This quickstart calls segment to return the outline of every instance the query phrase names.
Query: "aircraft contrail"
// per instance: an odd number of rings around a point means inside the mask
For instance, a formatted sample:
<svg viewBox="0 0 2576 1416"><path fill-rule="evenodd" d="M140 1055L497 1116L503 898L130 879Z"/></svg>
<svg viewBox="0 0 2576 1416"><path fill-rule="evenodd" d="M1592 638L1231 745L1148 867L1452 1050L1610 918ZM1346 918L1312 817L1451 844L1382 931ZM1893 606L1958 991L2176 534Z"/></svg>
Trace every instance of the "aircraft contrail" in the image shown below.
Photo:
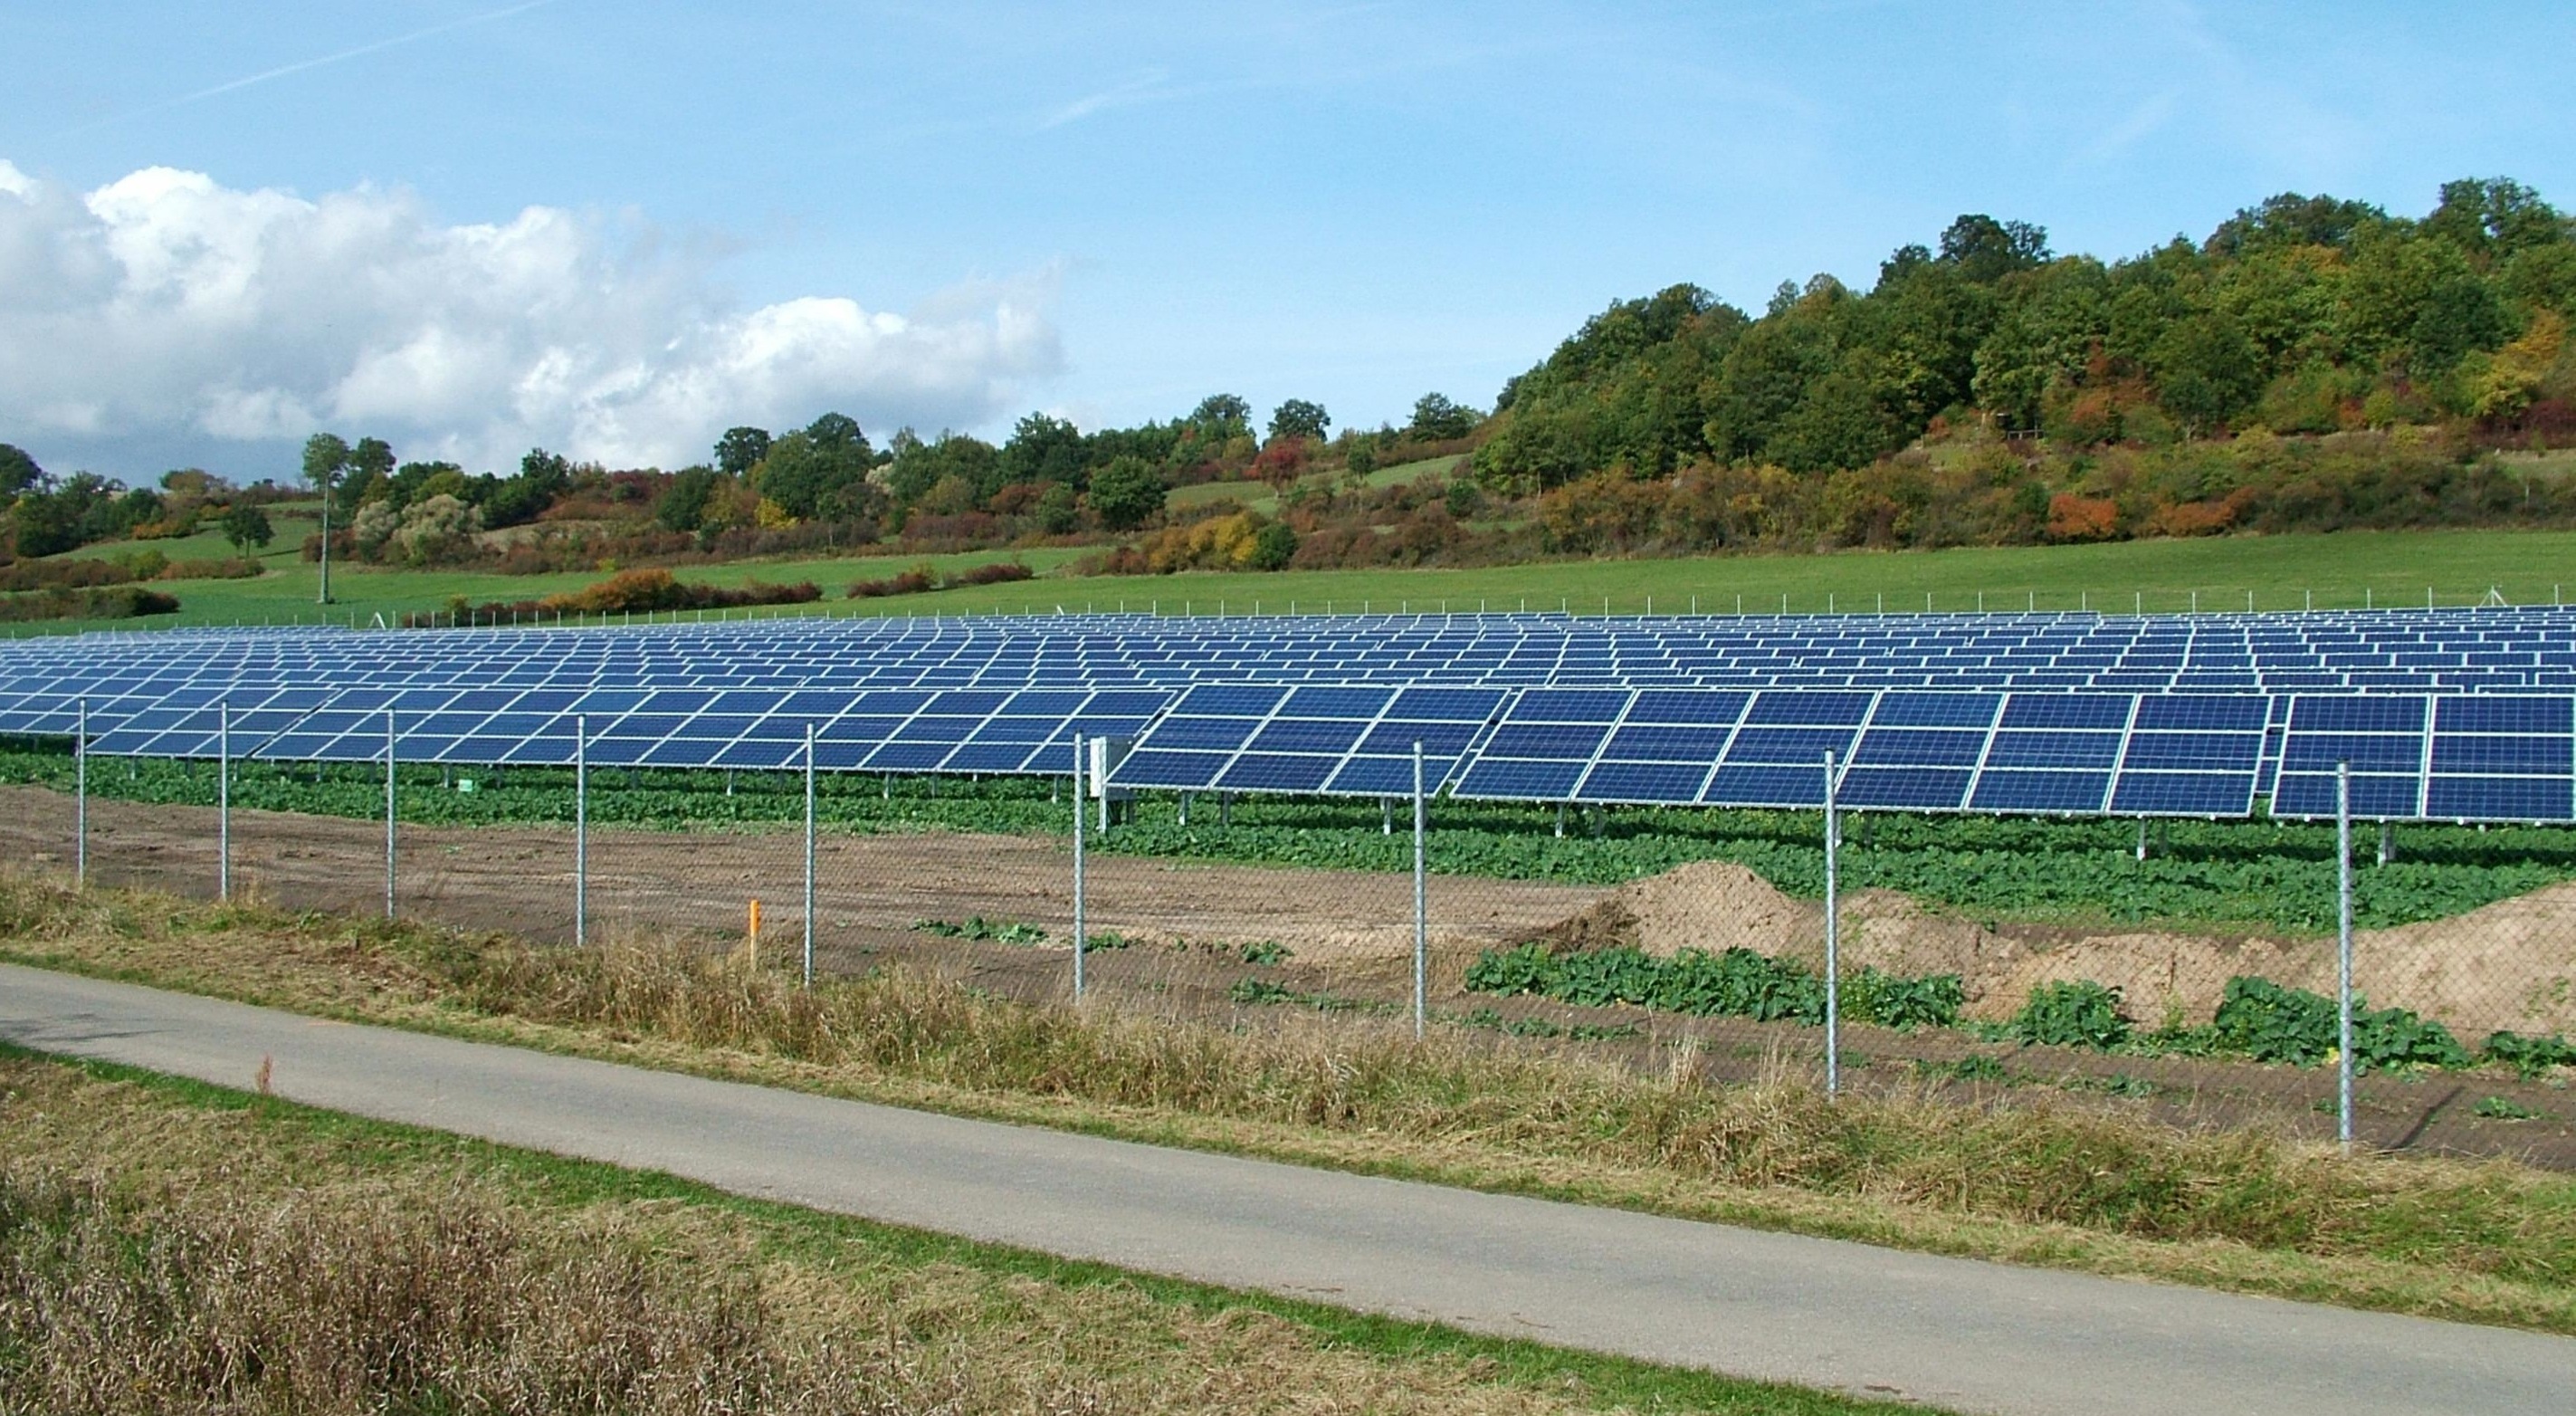
<svg viewBox="0 0 2576 1416"><path fill-rule="evenodd" d="M525 0L519 4L463 17L322 56L283 65L146 106L133 109L58 132L55 137L70 136L125 119L174 108L245 89L283 77L345 62L456 30L504 19L550 4L555 0Z"/></svg>

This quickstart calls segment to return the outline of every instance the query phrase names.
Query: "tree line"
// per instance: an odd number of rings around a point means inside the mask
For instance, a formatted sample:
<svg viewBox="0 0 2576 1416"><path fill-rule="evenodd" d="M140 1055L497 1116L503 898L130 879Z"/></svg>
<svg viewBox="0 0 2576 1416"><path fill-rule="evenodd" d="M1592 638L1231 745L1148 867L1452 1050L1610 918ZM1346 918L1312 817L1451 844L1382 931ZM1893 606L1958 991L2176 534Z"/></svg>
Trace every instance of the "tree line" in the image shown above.
<svg viewBox="0 0 2576 1416"><path fill-rule="evenodd" d="M1538 492L1606 470L1653 478L1693 465L1777 467L1799 477L1865 467L1929 434L1966 423L2067 448L2170 445L2251 427L2295 435L2457 420L2526 437L2576 434L2576 355L2564 336L2576 308L2576 224L2523 184L2503 178L2446 182L2430 215L2408 219L2363 202L2289 193L2239 211L2198 242L2180 237L2123 261L2052 253L2044 227L1975 214L1958 217L1932 245L1899 246L1864 292L1828 275L1781 287L1755 317L1690 284L1614 304L1504 389L1474 466L1490 489Z"/></svg>

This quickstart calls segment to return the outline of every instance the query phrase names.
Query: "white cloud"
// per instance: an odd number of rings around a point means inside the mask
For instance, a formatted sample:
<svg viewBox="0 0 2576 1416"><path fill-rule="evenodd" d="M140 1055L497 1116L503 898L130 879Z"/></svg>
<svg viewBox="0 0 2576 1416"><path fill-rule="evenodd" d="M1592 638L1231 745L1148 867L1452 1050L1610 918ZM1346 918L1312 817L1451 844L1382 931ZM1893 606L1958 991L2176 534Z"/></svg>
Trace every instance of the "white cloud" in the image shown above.
<svg viewBox="0 0 2576 1416"><path fill-rule="evenodd" d="M297 440L317 428L388 437L405 457L449 456L477 468L507 469L532 444L621 466L697 461L727 425L793 426L836 408L881 434L899 425L976 427L1007 411L1063 362L1051 316L1054 274L957 286L910 315L868 310L847 296L806 296L744 311L726 300L702 264L662 253L649 232L558 208L530 207L505 224L443 225L411 193L363 187L310 200L275 190L232 190L199 173L151 167L81 195L0 161L0 439L172 444Z"/></svg>

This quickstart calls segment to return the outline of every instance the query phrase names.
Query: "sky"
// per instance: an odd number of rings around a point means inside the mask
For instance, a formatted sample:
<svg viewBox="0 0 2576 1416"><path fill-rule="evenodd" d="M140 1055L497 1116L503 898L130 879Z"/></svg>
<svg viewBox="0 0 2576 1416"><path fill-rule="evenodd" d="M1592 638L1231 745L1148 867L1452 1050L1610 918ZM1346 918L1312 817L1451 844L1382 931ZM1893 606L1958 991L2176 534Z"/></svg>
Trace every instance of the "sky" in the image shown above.
<svg viewBox="0 0 2576 1416"><path fill-rule="evenodd" d="M1211 393L1322 402L1340 427L1397 422L1430 390L1479 406L1606 304L1688 280L1757 312L1776 284L1826 271L1865 288L1885 254L1972 211L2044 225L2057 250L2128 256L2281 191L2327 192L2421 215L2450 177L2509 175L2576 209L2576 5L2555 4L1815 3L883 5L764 0L719 7L652 0L385 0L360 4L0 1L0 434L57 473L86 468L139 484L177 466L285 478L310 431L387 437L399 454L506 472L531 445L624 467L699 462L725 426L791 427L842 410L881 442L899 426L1000 436L1033 409L1093 428L1177 416Z"/></svg>

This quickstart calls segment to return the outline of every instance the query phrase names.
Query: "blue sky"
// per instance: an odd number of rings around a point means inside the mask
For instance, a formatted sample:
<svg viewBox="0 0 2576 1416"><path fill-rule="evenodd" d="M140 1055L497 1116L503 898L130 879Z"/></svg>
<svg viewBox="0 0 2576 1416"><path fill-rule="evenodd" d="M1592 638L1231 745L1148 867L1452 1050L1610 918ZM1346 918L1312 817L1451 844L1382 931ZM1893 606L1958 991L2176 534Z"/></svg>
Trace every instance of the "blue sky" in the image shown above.
<svg viewBox="0 0 2576 1416"><path fill-rule="evenodd" d="M1478 404L1608 301L1689 279L1753 309L1779 281L1826 270L1865 285L1886 252L1972 210L2044 224L2058 249L2125 255L2280 190L2328 191L2420 214L2446 177L2510 174L2576 207L2576 7L2563 5L1349 4L1015 6L394 1L373 4L9 3L0 18L11 74L0 101L0 433L46 463L145 478L186 463L247 476L283 469L309 426L388 434L402 452L500 466L531 442L614 461L684 462L730 421L791 425L838 406L882 436L901 421L997 434L1032 407L1095 426L1177 414L1211 391L1321 400L1343 425L1398 420L1425 389Z"/></svg>

